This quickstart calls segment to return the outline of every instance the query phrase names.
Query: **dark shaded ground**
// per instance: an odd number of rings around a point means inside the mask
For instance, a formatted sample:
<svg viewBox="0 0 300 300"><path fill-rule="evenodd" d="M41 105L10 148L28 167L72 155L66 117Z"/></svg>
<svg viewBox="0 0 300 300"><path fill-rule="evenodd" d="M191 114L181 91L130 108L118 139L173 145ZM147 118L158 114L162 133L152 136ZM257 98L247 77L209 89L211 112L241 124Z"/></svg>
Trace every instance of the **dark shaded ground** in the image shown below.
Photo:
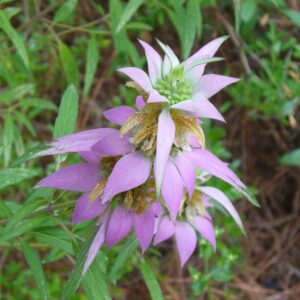
<svg viewBox="0 0 300 300"><path fill-rule="evenodd" d="M280 166L278 160L280 156L300 145L300 131L284 127L274 120L264 120L248 121L246 112L238 108L228 114L228 123L233 125L229 127L226 143L235 156L242 158L242 169L245 180L259 190L260 209L254 208L244 202L240 204L239 211L247 216L245 222L248 238L243 240L247 261L247 266L240 275L235 277L234 284L237 288L242 290L247 299L266 299L279 300L290 299L295 300L300 298L300 257L299 253L300 241L300 196L299 192L300 184L299 168Z"/></svg>

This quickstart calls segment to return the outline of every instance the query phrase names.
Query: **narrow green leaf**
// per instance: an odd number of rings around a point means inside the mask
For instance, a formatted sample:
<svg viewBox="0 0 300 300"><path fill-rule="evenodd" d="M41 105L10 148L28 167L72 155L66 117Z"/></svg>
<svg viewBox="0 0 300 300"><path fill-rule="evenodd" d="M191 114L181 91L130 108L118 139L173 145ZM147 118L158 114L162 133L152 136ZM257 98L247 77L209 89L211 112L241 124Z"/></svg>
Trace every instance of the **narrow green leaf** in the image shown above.
<svg viewBox="0 0 300 300"><path fill-rule="evenodd" d="M110 300L112 299L110 295L108 286L106 280L105 276L102 271L101 268L101 257L98 255L93 262L89 269L87 273L84 277L82 283L83 287L87 294L89 300Z"/></svg>
<svg viewBox="0 0 300 300"><path fill-rule="evenodd" d="M39 289L41 297L41 299L46 300L48 299L48 294L47 289L46 280L42 266L41 262L36 252L27 242L23 241L21 243L21 247L26 260L33 273L33 276Z"/></svg>
<svg viewBox="0 0 300 300"><path fill-rule="evenodd" d="M19 7L8 7L3 10L6 14L8 18L9 19L10 19L14 16L20 13L21 12L21 8Z"/></svg>
<svg viewBox="0 0 300 300"><path fill-rule="evenodd" d="M210 57L203 57L205 58L200 58L192 63L192 64L189 65L189 70L194 68L195 67L200 65L209 63L214 62L223 61L224 59L225 58L218 57L214 57L208 58Z"/></svg>
<svg viewBox="0 0 300 300"><path fill-rule="evenodd" d="M78 111L78 95L76 89L73 85L69 85L67 89L63 95L59 108L58 115L55 122L53 135L54 139L65 135L70 134L75 131Z"/></svg>
<svg viewBox="0 0 300 300"><path fill-rule="evenodd" d="M154 28L149 24L142 22L130 22L130 23L126 25L127 30L128 29L137 30L141 30L152 31Z"/></svg>
<svg viewBox="0 0 300 300"><path fill-rule="evenodd" d="M109 278L114 281L116 281L117 278L116 277L119 271L127 261L132 255L134 251L138 246L138 242L137 239L131 240L133 239L129 239L125 245L122 248L119 253L119 254L116 259L114 264L110 270L109 274Z"/></svg>
<svg viewBox="0 0 300 300"><path fill-rule="evenodd" d="M79 71L77 66L76 61L71 51L68 46L61 42L59 44L59 54L65 75L69 84L74 84L77 88L79 85Z"/></svg>
<svg viewBox="0 0 300 300"><path fill-rule="evenodd" d="M0 237L5 240L9 240L15 238L35 229L48 226L55 226L59 223L53 218L49 217L48 213L42 213L40 214L32 217L28 219L25 219L18 223L13 229L13 230L8 231L4 231L2 236Z"/></svg>
<svg viewBox="0 0 300 300"><path fill-rule="evenodd" d="M120 20L123 13L123 8L122 3L118 0L109 0L109 12L111 19L111 27L112 35L116 51L118 56L122 57L123 60L124 57L129 55L133 62L136 66L140 66L143 61L136 49L131 42L127 35L124 27L117 33L116 30Z"/></svg>
<svg viewBox="0 0 300 300"><path fill-rule="evenodd" d="M5 231L10 231L15 225L28 216L32 213L37 209L45 205L45 200L43 199L38 199L40 200L31 201L26 203L16 212L12 218L11 217L5 228Z"/></svg>
<svg viewBox="0 0 300 300"><path fill-rule="evenodd" d="M84 87L83 94L85 98L88 96L97 68L99 61L100 57L99 54L99 50L98 46L97 41L93 35L89 40L86 61L86 69L84 81Z"/></svg>
<svg viewBox="0 0 300 300"><path fill-rule="evenodd" d="M23 99L20 103L21 106L25 108L31 108L31 107L35 108L39 108L43 110L51 110L55 111L57 110L57 106L51 100L40 98L26 98L28 99Z"/></svg>
<svg viewBox="0 0 300 300"><path fill-rule="evenodd" d="M254 18L256 17L257 13L257 9L258 9L256 0L244 0L242 3L241 14L241 18L243 22L249 22Z"/></svg>
<svg viewBox="0 0 300 300"><path fill-rule="evenodd" d="M38 145L30 149L17 159L13 164L13 166L16 166L21 164L27 161L35 158L39 156L41 152L42 152L49 149L50 147L46 145Z"/></svg>
<svg viewBox="0 0 300 300"><path fill-rule="evenodd" d="M300 27L300 12L296 11L297 10L287 9L283 9L282 12L296 25Z"/></svg>
<svg viewBox="0 0 300 300"><path fill-rule="evenodd" d="M6 14L6 13L1 10L0 11L0 26L14 45L22 60L24 64L28 69L29 65L29 61L26 49L24 44L18 33L16 31L11 25Z"/></svg>
<svg viewBox="0 0 300 300"><path fill-rule="evenodd" d="M77 0L68 0L63 3L56 12L54 17L54 21L57 22L63 22L68 21L74 12L77 6Z"/></svg>
<svg viewBox="0 0 300 300"><path fill-rule="evenodd" d="M294 150L288 153L287 153L280 158L280 163L284 165L296 166L300 166L300 148L295 150Z"/></svg>
<svg viewBox="0 0 300 300"><path fill-rule="evenodd" d="M271 2L278 8L283 8L287 6L286 2L284 1L286 0L268 0Z"/></svg>
<svg viewBox="0 0 300 300"><path fill-rule="evenodd" d="M12 216L13 214L13 213L9 207L4 201L0 200L0 218L8 218Z"/></svg>
<svg viewBox="0 0 300 300"><path fill-rule="evenodd" d="M16 122L18 122L22 123L27 130L34 136L36 136L36 132L33 126L30 121L27 117L26 114L24 114L16 110L14 112L15 118L14 118Z"/></svg>
<svg viewBox="0 0 300 300"><path fill-rule="evenodd" d="M14 138L14 128L15 126L11 115L10 114L6 114L4 118L3 140L3 145L4 149L3 153L4 157L4 165L6 168L9 164L11 157L11 151ZM1 187L1 181L0 183L0 189Z"/></svg>
<svg viewBox="0 0 300 300"><path fill-rule="evenodd" d="M127 3L124 11L117 26L116 32L120 32L122 29L142 4L143 2L143 0L129 0L128 5Z"/></svg>
<svg viewBox="0 0 300 300"><path fill-rule="evenodd" d="M241 4L242 0L233 0L234 6L235 25L235 29L238 34L240 30L241 18Z"/></svg>
<svg viewBox="0 0 300 300"><path fill-rule="evenodd" d="M185 23L183 28L183 32L181 40L182 40L182 44L183 58L186 59L190 54L193 45L195 40L197 29L197 21L198 23L197 17L199 17L199 13L197 12L201 9L197 0L189 0L187 4L186 12L185 17Z"/></svg>
<svg viewBox="0 0 300 300"><path fill-rule="evenodd" d="M18 183L23 180L33 177L37 175L37 171L36 170L32 170L20 168L7 168L5 169L0 171L0 179L1 177L0 184L0 189L2 189L7 186Z"/></svg>
<svg viewBox="0 0 300 300"><path fill-rule="evenodd" d="M144 279L150 293L152 299L155 300L159 300L163 299L163 295L157 279L152 269L148 263L144 260L140 265L139 267L142 275Z"/></svg>
<svg viewBox="0 0 300 300"><path fill-rule="evenodd" d="M0 93L0 102L6 104L4 105L9 105L11 102L22 99L23 96L27 94L32 94L34 91L34 85L32 84L24 84L16 87L10 88L7 89Z"/></svg>
<svg viewBox="0 0 300 300"><path fill-rule="evenodd" d="M39 232L34 232L35 237L36 235L37 240L43 244L45 244L50 246L54 249L58 249L70 254L73 255L73 247L71 242L66 241L66 240L59 237Z"/></svg>
<svg viewBox="0 0 300 300"><path fill-rule="evenodd" d="M16 152L16 153L19 157L21 155L25 152L25 148L22 135L19 128L15 126L14 129L14 145Z"/></svg>
<svg viewBox="0 0 300 300"><path fill-rule="evenodd" d="M95 232L93 232L87 240L83 243L76 259L76 263L67 283L67 285L64 291L63 290L62 300L69 300L75 293L79 286L82 279L82 274L84 263L85 263L88 251L93 241L95 236Z"/></svg>

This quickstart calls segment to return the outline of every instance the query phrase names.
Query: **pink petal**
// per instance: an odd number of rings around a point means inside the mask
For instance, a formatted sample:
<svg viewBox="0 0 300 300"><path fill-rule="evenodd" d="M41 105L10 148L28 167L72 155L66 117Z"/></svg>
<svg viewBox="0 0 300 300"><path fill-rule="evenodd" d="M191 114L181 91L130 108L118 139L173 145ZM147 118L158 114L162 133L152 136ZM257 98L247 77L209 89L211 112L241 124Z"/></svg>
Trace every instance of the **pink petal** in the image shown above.
<svg viewBox="0 0 300 300"><path fill-rule="evenodd" d="M191 134L190 133L188 137L190 145L190 146L198 148L201 148L201 146L198 139L193 135Z"/></svg>
<svg viewBox="0 0 300 300"><path fill-rule="evenodd" d="M143 41L139 40L145 51L146 56L148 65L148 70L150 79L153 85L155 85L156 82L161 76L162 60L160 56L157 52L157 51L153 49L150 45Z"/></svg>
<svg viewBox="0 0 300 300"><path fill-rule="evenodd" d="M168 239L174 235L175 231L175 227L174 223L170 220L168 216L164 216L158 226L158 227L154 240L154 245L156 245Z"/></svg>
<svg viewBox="0 0 300 300"><path fill-rule="evenodd" d="M75 191L80 191L87 192L92 190L97 183L101 180L100 169L98 165L87 163L78 163L63 168L52 174L42 179L36 186L37 188L44 187L49 187L59 189Z"/></svg>
<svg viewBox="0 0 300 300"><path fill-rule="evenodd" d="M83 274L85 274L89 268L97 254L104 241L105 237L106 225L108 218L108 214L106 214L101 218L100 225L100 226L98 231L89 249L86 261L85 262L83 270Z"/></svg>
<svg viewBox="0 0 300 300"><path fill-rule="evenodd" d="M115 123L119 125L123 125L123 124L131 115L135 113L135 109L132 108L128 106L121 106L117 107L104 111L103 114L106 119Z"/></svg>
<svg viewBox="0 0 300 300"><path fill-rule="evenodd" d="M195 168L194 166L188 158L183 155L178 155L173 159L177 168L178 168L180 174L182 179L182 181L188 192L190 198L192 197L194 190L195 183L196 177Z"/></svg>
<svg viewBox="0 0 300 300"><path fill-rule="evenodd" d="M116 195L134 188L144 183L148 178L150 174L151 168L151 163L150 159L145 156L140 152L136 151L136 152L131 153L124 156L117 162L113 169L111 174L108 179L103 195L102 200L103 203L112 199Z"/></svg>
<svg viewBox="0 0 300 300"><path fill-rule="evenodd" d="M201 77L199 83L196 88L196 92L200 92L204 94L206 98L208 98L214 95L222 89L229 85L234 83L238 81L240 79L221 75L212 74L209 74Z"/></svg>
<svg viewBox="0 0 300 300"><path fill-rule="evenodd" d="M132 213L131 213L127 211L121 206L117 206L111 216L109 221L107 230L106 235L106 243L107 247L110 247L116 244L121 240L128 235L131 229L133 218Z"/></svg>
<svg viewBox="0 0 300 300"><path fill-rule="evenodd" d="M166 166L171 149L174 141L175 135L175 125L170 113L169 109L164 109L160 114L158 121L157 140L156 157L154 169L155 173L156 181L156 188L158 194L160 192Z"/></svg>
<svg viewBox="0 0 300 300"><path fill-rule="evenodd" d="M216 251L216 238L215 236L213 224L210 218L196 216L192 222L191 221L192 224L199 232L203 237L205 239L213 246L214 251Z"/></svg>
<svg viewBox="0 0 300 300"><path fill-rule="evenodd" d="M99 198L92 202L89 201L89 197L90 193L80 196L76 203L74 210L72 222L75 224L88 220L92 219L100 215L107 207L108 206L104 204L101 204Z"/></svg>
<svg viewBox="0 0 300 300"><path fill-rule="evenodd" d="M151 205L152 212L153 210L154 215L159 216L163 211L163 209L160 203L158 202L156 202Z"/></svg>
<svg viewBox="0 0 300 300"><path fill-rule="evenodd" d="M155 215L151 208L147 210L142 214L135 214L134 217L134 223L135 231L141 247L142 249L142 254L146 251L150 244L154 233L155 219Z"/></svg>
<svg viewBox="0 0 300 300"><path fill-rule="evenodd" d="M238 213L231 202L228 198L223 192L216 188L212 187L199 187L198 189L202 192L215 200L225 208L235 221L242 231L244 231L242 222L240 218Z"/></svg>
<svg viewBox="0 0 300 300"><path fill-rule="evenodd" d="M50 143L49 146L53 148L43 151L39 154L40 156L49 155L60 154L69 152L73 152L88 151L91 149L92 145L99 141L104 137L112 133L116 129L105 128L96 129L88 130L69 135L60 138Z"/></svg>
<svg viewBox="0 0 300 300"><path fill-rule="evenodd" d="M114 133L104 138L93 146L92 149L95 153L96 152L101 155L110 155L108 156L122 155L131 152L135 148L134 144L130 143L128 137L129 136L120 137L120 133L117 129Z"/></svg>
<svg viewBox="0 0 300 300"><path fill-rule="evenodd" d="M219 178L228 183L242 193L245 188L245 186L230 168L228 168L227 164L222 161L214 155L208 151L199 149L195 149L189 152L185 152L182 154L190 158L196 166L210 174L215 176Z"/></svg>
<svg viewBox="0 0 300 300"><path fill-rule="evenodd" d="M219 48L222 44L228 37L227 36L221 37L220 37L211 41L204 46L198 51L182 63L185 67L186 68L196 60L199 58L204 57L213 57Z"/></svg>
<svg viewBox="0 0 300 300"><path fill-rule="evenodd" d="M120 72L125 74L134 81L143 89L148 93L153 89L152 84L147 74L142 70L138 68L132 67L125 67L127 68L122 68L118 70Z"/></svg>
<svg viewBox="0 0 300 300"><path fill-rule="evenodd" d="M148 99L147 98L147 103L154 103L163 102L167 103L170 101L167 98L161 95L155 90L153 89L150 93Z"/></svg>
<svg viewBox="0 0 300 300"><path fill-rule="evenodd" d="M86 161L90 163L97 164L99 163L100 159L100 154L92 151L83 151L78 153L82 159L83 158Z"/></svg>
<svg viewBox="0 0 300 300"><path fill-rule="evenodd" d="M177 222L176 225L175 234L177 247L180 258L181 263L181 267L184 265L193 253L196 247L197 239L196 234L194 230L188 223L182 222Z"/></svg>
<svg viewBox="0 0 300 300"><path fill-rule="evenodd" d="M203 47L197 52L189 58L184 62L183 63L186 71L187 69L186 75L188 79L191 83L194 89L195 85L196 86L200 79L203 74L206 64L202 64L190 69L190 66L197 60L202 57L209 57L207 58L213 57L216 52L221 45L227 38L228 37L220 37L210 42Z"/></svg>
<svg viewBox="0 0 300 300"><path fill-rule="evenodd" d="M169 160L168 160L165 171L165 174L162 187L162 195L167 205L171 215L172 219L175 220L178 212L180 208L183 196L183 184L182 179L175 165Z"/></svg>
<svg viewBox="0 0 300 300"><path fill-rule="evenodd" d="M201 94L195 94L192 99L196 107L198 116L200 118L209 118L225 122L225 120L218 110L206 97Z"/></svg>
<svg viewBox="0 0 300 300"><path fill-rule="evenodd" d="M136 106L138 110L141 110L145 105L146 104L142 96L140 96L140 95L136 97Z"/></svg>
<svg viewBox="0 0 300 300"><path fill-rule="evenodd" d="M199 118L208 118L222 121L224 122L225 121L223 117L214 105L202 95L198 93L194 100L189 100L183 101L171 106L172 109L175 109L180 110L185 112L189 115Z"/></svg>

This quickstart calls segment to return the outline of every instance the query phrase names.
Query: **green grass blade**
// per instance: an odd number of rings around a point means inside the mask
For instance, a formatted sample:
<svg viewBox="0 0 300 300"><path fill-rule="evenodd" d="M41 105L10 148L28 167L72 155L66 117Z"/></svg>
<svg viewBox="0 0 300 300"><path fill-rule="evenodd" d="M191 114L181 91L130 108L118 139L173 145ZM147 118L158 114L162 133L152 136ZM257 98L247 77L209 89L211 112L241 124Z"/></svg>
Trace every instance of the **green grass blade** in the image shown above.
<svg viewBox="0 0 300 300"><path fill-rule="evenodd" d="M163 296L160 286L156 277L155 274L149 264L144 260L141 264L139 268L146 284L150 293L152 299L155 300L162 300L164 299Z"/></svg>
<svg viewBox="0 0 300 300"><path fill-rule="evenodd" d="M99 52L97 41L93 35L88 42L88 47L86 61L86 68L84 82L84 88L83 93L85 99L87 97L93 82L94 77L96 72L100 57Z"/></svg>
<svg viewBox="0 0 300 300"><path fill-rule="evenodd" d="M143 3L143 0L130 0L126 6L124 11L121 17L116 30L117 33L120 32L133 15Z"/></svg>
<svg viewBox="0 0 300 300"><path fill-rule="evenodd" d="M71 17L75 10L77 6L77 0L67 0L69 1L64 1L64 2L59 8L56 12L54 17L54 21L59 23L62 22L69 21L67 20Z"/></svg>
<svg viewBox="0 0 300 300"><path fill-rule="evenodd" d="M91 244L93 244L92 243L94 239L95 233L94 231L87 240L83 243L76 259L76 263L67 283L67 285L64 291L63 290L62 300L69 300L75 293L79 286L82 279L82 273L85 261L86 261L87 254Z"/></svg>
<svg viewBox="0 0 300 300"><path fill-rule="evenodd" d="M78 111L78 95L76 89L73 85L69 85L67 89L63 95L59 108L58 115L55 122L53 136L55 139L64 135L71 134L75 130Z"/></svg>
<svg viewBox="0 0 300 300"><path fill-rule="evenodd" d="M61 42L59 44L59 54L65 75L69 84L74 84L78 89L79 83L79 72L76 61L71 50L70 50L68 46Z"/></svg>
<svg viewBox="0 0 300 300"><path fill-rule="evenodd" d="M13 28L8 19L6 13L1 10L0 11L0 26L14 45L22 60L24 64L28 69L29 67L29 61L27 52L24 44L21 38L14 28Z"/></svg>
<svg viewBox="0 0 300 300"><path fill-rule="evenodd" d="M2 189L5 187L18 183L23 180L33 177L37 175L37 170L18 168L7 168L5 169L0 171L0 179L1 177L0 184L0 189Z"/></svg>
<svg viewBox="0 0 300 300"><path fill-rule="evenodd" d="M138 242L137 239L131 240L133 239L129 239L125 245L124 245L120 251L120 252L116 259L114 264L110 270L109 274L109 278L114 281L116 281L116 276L118 273L118 272L128 260L132 255L134 251L138 246Z"/></svg>
<svg viewBox="0 0 300 300"><path fill-rule="evenodd" d="M42 265L37 253L36 252L29 244L22 240L21 244L22 250L26 260L28 264L31 269L35 280L40 292L42 300L47 300L48 296L46 280L43 270Z"/></svg>

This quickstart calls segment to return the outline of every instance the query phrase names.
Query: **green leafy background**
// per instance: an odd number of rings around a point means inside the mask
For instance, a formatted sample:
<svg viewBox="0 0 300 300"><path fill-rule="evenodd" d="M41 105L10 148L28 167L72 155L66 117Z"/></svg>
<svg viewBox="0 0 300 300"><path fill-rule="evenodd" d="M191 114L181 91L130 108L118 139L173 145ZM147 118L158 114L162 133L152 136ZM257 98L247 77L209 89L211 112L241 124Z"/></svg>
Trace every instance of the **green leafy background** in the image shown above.
<svg viewBox="0 0 300 300"><path fill-rule="evenodd" d="M0 299L10 300L21 299L98 299L199 299L200 294L207 299L248 299L250 291L238 288L236 278L246 270L247 260L239 230L228 216L215 210L215 222L218 248L217 253L199 236L197 251L186 268L180 270L174 245L171 241L158 248L152 248L142 257L137 241L130 236L114 248L101 250L87 274L82 278L81 273L88 248L94 235L94 222L86 222L75 226L71 224L71 215L78 195L46 189L34 190L34 185L39 179L64 165L78 161L79 157L62 155L55 158L35 158L47 141L79 130L107 125L101 113L108 107L122 104L133 105L136 93L124 87L125 79L116 72L118 67L133 65L146 68L144 54L136 39L143 39L157 48L155 37L169 44L183 60L206 42L218 36L230 35L218 55L225 57L226 61L217 63L207 70L240 77L242 81L216 97L217 106L230 118L230 111L241 112L253 125L266 120L275 122L275 132L279 127L290 135L288 146L281 148L274 164L276 168L292 168L300 165L299 132L300 77L299 72L300 50L299 37L300 16L299 8L294 1L226 0L182 0L150 1L136 0L82 1L78 0L52 1L27 0L23 1L1 0L0 5L0 125L0 268ZM232 155L226 145L225 127L213 122L204 122L209 149L222 158L230 161L233 170L245 172L243 157ZM226 184L215 181L215 185L223 189L233 201L243 199ZM236 128L230 122L226 127ZM247 234L251 235L251 226Z"/></svg>

